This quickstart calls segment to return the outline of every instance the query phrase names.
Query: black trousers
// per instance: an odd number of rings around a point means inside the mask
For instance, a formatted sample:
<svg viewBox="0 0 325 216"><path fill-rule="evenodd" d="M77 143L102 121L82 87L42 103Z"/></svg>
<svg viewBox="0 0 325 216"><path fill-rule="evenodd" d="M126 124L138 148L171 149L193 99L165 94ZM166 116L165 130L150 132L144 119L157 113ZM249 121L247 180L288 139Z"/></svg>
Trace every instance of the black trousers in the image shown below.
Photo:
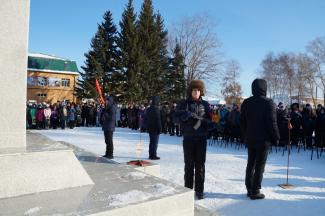
<svg viewBox="0 0 325 216"><path fill-rule="evenodd" d="M175 124L176 134L177 136L181 136L180 125L179 124Z"/></svg>
<svg viewBox="0 0 325 216"><path fill-rule="evenodd" d="M246 189L252 191L253 193L257 193L261 188L261 184L263 177L263 175L267 158L268 150L267 148L259 149L249 147L248 150L248 158L246 172L246 176L245 181Z"/></svg>
<svg viewBox="0 0 325 216"><path fill-rule="evenodd" d="M106 150L105 155L108 156L113 156L113 149L114 151L113 142L113 131L106 130L108 131L104 131L105 140L106 146Z"/></svg>
<svg viewBox="0 0 325 216"><path fill-rule="evenodd" d="M203 193L204 189L205 171L206 152L207 144L206 138L184 137L183 142L183 147L185 167L184 169L185 173L184 177L185 183L185 187L192 189L193 189L193 178L195 174L195 186L194 190L197 192Z"/></svg>
<svg viewBox="0 0 325 216"><path fill-rule="evenodd" d="M75 126L75 121L73 120L74 121L70 120L69 121L69 125L70 129L73 129Z"/></svg>
<svg viewBox="0 0 325 216"><path fill-rule="evenodd" d="M155 133L149 133L150 142L149 145L149 157L157 157L157 151L159 139L159 135L161 134Z"/></svg>

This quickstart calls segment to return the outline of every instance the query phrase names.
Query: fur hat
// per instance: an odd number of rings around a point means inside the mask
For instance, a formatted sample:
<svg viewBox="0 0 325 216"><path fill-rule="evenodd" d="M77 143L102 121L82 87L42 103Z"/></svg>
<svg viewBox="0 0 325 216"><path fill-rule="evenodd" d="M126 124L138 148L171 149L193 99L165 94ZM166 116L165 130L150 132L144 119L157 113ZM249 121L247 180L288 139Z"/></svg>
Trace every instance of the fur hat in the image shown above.
<svg viewBox="0 0 325 216"><path fill-rule="evenodd" d="M193 88L194 89L199 89L200 93L200 96L204 96L205 94L205 88L204 84L202 80L192 80L189 85L188 88L187 92L188 96L191 96Z"/></svg>

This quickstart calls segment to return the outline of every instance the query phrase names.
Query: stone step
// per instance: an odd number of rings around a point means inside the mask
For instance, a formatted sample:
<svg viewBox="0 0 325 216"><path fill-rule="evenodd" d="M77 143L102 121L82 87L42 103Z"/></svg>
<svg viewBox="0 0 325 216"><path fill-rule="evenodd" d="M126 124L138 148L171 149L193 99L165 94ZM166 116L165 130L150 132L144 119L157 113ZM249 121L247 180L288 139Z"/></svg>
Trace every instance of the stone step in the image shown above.
<svg viewBox="0 0 325 216"><path fill-rule="evenodd" d="M73 151L76 156L94 183L93 185L33 194L6 199L0 199L0 215L85 215L100 216L104 215L113 216L117 215L152 216L194 216L194 196L193 191L165 180L153 176L137 170L124 164L118 164L115 162L88 152L74 146Z"/></svg>

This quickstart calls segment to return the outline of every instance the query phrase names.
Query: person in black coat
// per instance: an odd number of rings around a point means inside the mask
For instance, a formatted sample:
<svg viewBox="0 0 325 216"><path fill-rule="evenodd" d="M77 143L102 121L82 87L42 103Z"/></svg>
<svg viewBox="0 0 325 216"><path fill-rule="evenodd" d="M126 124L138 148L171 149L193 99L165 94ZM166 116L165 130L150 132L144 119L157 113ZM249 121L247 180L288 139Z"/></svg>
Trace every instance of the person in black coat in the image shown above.
<svg viewBox="0 0 325 216"><path fill-rule="evenodd" d="M88 118L88 114L89 110L88 112L88 107L86 103L85 102L82 106L81 111L81 115L82 121L81 126L85 126L86 123Z"/></svg>
<svg viewBox="0 0 325 216"><path fill-rule="evenodd" d="M316 118L316 124L315 135L315 139L316 147L322 148L325 147L325 108L323 107L321 107Z"/></svg>
<svg viewBox="0 0 325 216"><path fill-rule="evenodd" d="M188 98L179 102L175 116L179 118L183 137L183 147L185 167L184 168L185 173L184 175L185 187L193 189L193 178L195 175L195 188L194 188L197 199L204 199L204 193L205 167L207 145L208 125L211 121L210 116L210 107L208 102L203 100L201 96L204 96L204 83L200 80L192 80L189 85L187 92Z"/></svg>
<svg viewBox="0 0 325 216"><path fill-rule="evenodd" d="M302 114L302 123L303 133L307 148L311 148L312 146L312 136L315 129L315 122L316 118L313 112L312 108L310 104L306 104L306 106Z"/></svg>
<svg viewBox="0 0 325 216"><path fill-rule="evenodd" d="M107 96L106 101L105 107L103 110L101 114L102 125L102 129L104 132L106 147L106 151L104 157L106 157L110 159L113 159L113 152L114 148L113 143L113 132L115 131L116 113L116 105L112 96Z"/></svg>
<svg viewBox="0 0 325 216"><path fill-rule="evenodd" d="M294 103L291 105L292 113L291 111L290 116L291 120L290 121L292 126L291 133L291 144L297 146L299 141L302 137L302 122L303 120L302 115L299 111L299 105L298 103Z"/></svg>
<svg viewBox="0 0 325 216"><path fill-rule="evenodd" d="M241 109L241 126L242 130L248 150L248 159L246 173L245 183L247 191L247 195L252 199L262 199L266 196L260 192L262 179L267 158L267 154L269 146L278 142L279 138L280 138L279 133L274 102L270 99L266 97L267 87L267 82L262 79L255 79L252 84L252 92L253 96L244 100Z"/></svg>
<svg viewBox="0 0 325 216"><path fill-rule="evenodd" d="M288 145L289 139L289 130L288 125L289 119L289 115L287 111L284 107L283 104L279 104L277 112L277 123L279 130L280 135L279 146L283 147L287 145Z"/></svg>
<svg viewBox="0 0 325 216"><path fill-rule="evenodd" d="M154 96L153 95L152 100L150 107L146 110L145 115L145 125L149 134L150 141L149 144L149 159L152 160L158 160L161 158L157 156L157 151L159 139L159 136L162 131L161 115L159 105L160 101L160 97L158 96Z"/></svg>

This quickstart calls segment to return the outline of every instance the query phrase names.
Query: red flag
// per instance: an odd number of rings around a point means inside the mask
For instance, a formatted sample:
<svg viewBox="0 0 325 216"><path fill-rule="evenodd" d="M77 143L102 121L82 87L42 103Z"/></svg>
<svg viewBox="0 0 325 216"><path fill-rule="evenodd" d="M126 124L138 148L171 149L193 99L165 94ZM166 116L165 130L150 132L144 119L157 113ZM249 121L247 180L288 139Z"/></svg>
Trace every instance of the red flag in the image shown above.
<svg viewBox="0 0 325 216"><path fill-rule="evenodd" d="M98 80L97 79L95 80L96 84L96 89L99 95L100 103L103 104L104 104L104 99L102 95L102 93Z"/></svg>

